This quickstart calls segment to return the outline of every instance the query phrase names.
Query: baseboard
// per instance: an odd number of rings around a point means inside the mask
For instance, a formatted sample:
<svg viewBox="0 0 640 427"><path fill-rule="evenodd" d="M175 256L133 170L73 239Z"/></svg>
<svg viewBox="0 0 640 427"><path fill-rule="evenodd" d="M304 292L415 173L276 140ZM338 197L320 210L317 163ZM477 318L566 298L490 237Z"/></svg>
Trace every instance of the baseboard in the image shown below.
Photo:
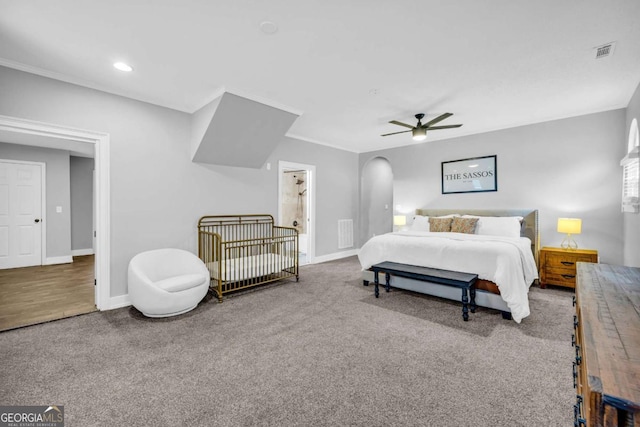
<svg viewBox="0 0 640 427"><path fill-rule="evenodd" d="M314 257L311 263L314 264L331 261L357 255L358 251L357 249L353 249L346 251L340 252Z"/></svg>
<svg viewBox="0 0 640 427"><path fill-rule="evenodd" d="M87 249L82 249L72 250L71 253L72 256L79 256L94 255L94 251L93 248L89 248Z"/></svg>
<svg viewBox="0 0 640 427"><path fill-rule="evenodd" d="M109 310L116 309L129 306L131 305L131 302L128 294L124 295L122 295L114 297L110 297L108 301L104 310Z"/></svg>
<svg viewBox="0 0 640 427"><path fill-rule="evenodd" d="M351 250L334 253L313 258L313 264L325 262L344 258L352 256L357 255L358 251L356 248ZM130 306L131 302L128 294L114 297L110 297L108 302L103 310L110 310Z"/></svg>
<svg viewBox="0 0 640 427"><path fill-rule="evenodd" d="M72 263L73 261L72 257L70 254L69 256L49 257L47 257L43 263L43 265L50 265L61 264Z"/></svg>

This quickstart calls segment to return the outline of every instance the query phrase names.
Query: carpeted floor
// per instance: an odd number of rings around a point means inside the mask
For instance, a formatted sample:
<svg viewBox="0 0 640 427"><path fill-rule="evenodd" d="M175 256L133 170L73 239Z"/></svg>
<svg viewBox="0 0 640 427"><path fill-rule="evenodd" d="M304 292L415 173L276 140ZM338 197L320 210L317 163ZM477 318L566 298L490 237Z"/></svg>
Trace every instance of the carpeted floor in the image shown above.
<svg viewBox="0 0 640 427"><path fill-rule="evenodd" d="M531 315L520 324L502 319L499 312L481 308L463 323L459 303L393 290L375 300L372 286L362 287L357 259L353 258L302 267L300 282L286 281L226 299L221 305L207 297L193 312L174 318L149 320L132 308L95 313L0 333L0 405L64 405L66 426L239 426L251 425L310 426L571 426L574 395L571 374L572 292L560 289L530 289Z"/></svg>

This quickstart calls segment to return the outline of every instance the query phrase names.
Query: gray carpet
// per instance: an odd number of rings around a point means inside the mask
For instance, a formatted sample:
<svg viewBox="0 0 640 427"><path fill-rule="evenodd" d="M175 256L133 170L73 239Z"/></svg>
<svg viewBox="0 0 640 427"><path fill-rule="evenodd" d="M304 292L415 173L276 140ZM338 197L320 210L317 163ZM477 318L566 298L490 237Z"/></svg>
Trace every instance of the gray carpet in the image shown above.
<svg viewBox="0 0 640 427"><path fill-rule="evenodd" d="M149 320L132 308L95 313L11 331L0 333L0 405L65 405L66 426L233 426L256 425L293 426L571 426L574 395L571 375L572 291L532 288L530 294L532 315L519 324L503 320L499 312L481 308L463 323L459 304L397 290L374 299L373 286L362 287L357 259L353 258L302 267L300 283L285 281L226 299L221 305L207 297L194 311L176 318Z"/></svg>

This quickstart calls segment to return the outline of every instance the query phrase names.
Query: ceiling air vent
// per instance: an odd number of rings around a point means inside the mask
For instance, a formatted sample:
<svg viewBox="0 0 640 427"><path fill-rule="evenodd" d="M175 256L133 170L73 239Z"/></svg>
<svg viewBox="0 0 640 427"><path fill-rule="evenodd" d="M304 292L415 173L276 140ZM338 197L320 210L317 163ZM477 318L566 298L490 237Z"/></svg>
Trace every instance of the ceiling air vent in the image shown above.
<svg viewBox="0 0 640 427"><path fill-rule="evenodd" d="M613 54L615 47L615 42L611 42L604 45L599 46L594 48L595 52L595 59L598 59L610 56Z"/></svg>

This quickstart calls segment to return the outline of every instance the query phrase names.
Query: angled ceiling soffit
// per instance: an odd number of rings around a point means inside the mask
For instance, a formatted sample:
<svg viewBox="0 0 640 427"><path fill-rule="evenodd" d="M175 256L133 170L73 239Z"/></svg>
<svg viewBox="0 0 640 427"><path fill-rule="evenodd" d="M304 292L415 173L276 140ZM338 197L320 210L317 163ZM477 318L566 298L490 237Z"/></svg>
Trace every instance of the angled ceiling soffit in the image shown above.
<svg viewBox="0 0 640 427"><path fill-rule="evenodd" d="M222 95L195 112L192 117L191 130L191 154L193 162L229 166L253 168L261 168L283 137L300 114L279 108L225 91Z"/></svg>

